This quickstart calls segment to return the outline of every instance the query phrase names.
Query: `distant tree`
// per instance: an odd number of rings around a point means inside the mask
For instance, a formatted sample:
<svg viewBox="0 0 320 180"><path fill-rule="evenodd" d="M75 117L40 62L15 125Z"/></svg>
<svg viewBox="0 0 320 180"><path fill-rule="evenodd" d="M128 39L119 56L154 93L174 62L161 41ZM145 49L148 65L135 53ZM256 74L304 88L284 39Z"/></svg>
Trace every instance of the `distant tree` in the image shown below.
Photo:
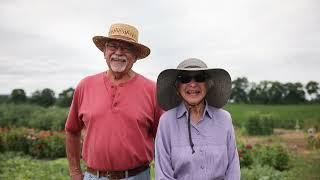
<svg viewBox="0 0 320 180"><path fill-rule="evenodd" d="M305 93L303 87L304 86L300 83L298 82L296 83L288 83L284 84L285 90L284 99L284 103L289 104L295 104L302 103L306 101L305 97Z"/></svg>
<svg viewBox="0 0 320 180"><path fill-rule="evenodd" d="M311 98L311 101L319 99L317 98L319 95L319 83L314 81L310 81L306 84L305 88L307 92Z"/></svg>
<svg viewBox="0 0 320 180"><path fill-rule="evenodd" d="M250 90L248 94L249 100L252 104L267 104L269 102L268 95L268 90L271 86L270 84L269 86L269 81L262 81L258 83L260 84L254 84Z"/></svg>
<svg viewBox="0 0 320 180"><path fill-rule="evenodd" d="M282 104L283 102L285 92L285 88L282 83L276 81L274 82L270 82L271 86L268 90L267 95L268 93L268 104Z"/></svg>
<svg viewBox="0 0 320 180"><path fill-rule="evenodd" d="M63 107L69 107L71 104L73 97L74 89L70 87L70 88L67 89L62 91L59 95L57 102L57 105Z"/></svg>
<svg viewBox="0 0 320 180"><path fill-rule="evenodd" d="M252 104L258 103L258 98L259 100L258 94L260 90L261 89L257 89L257 84L253 82L251 82L249 86L250 86L250 89L248 93L248 102Z"/></svg>
<svg viewBox="0 0 320 180"><path fill-rule="evenodd" d="M27 97L25 91L22 89L13 89L9 98L9 102L11 102L16 104L21 103L25 103L27 101Z"/></svg>
<svg viewBox="0 0 320 180"><path fill-rule="evenodd" d="M48 88L46 88L41 91L38 91L38 90L33 93L30 100L31 102L42 106L47 107L54 105L54 104L56 100L54 91Z"/></svg>
<svg viewBox="0 0 320 180"><path fill-rule="evenodd" d="M7 103L9 99L9 95L0 95L0 104Z"/></svg>
<svg viewBox="0 0 320 180"><path fill-rule="evenodd" d="M232 81L232 90L230 99L234 102L239 103L247 103L248 101L248 95L247 93L249 89L249 83L247 78L245 77L241 77L243 78L238 78Z"/></svg>

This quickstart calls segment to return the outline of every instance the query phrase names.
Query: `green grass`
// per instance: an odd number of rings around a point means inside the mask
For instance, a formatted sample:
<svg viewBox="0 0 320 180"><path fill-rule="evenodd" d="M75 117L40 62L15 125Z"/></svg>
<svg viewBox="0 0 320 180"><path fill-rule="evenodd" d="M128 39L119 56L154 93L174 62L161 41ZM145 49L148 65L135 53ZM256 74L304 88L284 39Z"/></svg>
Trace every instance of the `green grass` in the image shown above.
<svg viewBox="0 0 320 180"><path fill-rule="evenodd" d="M66 158L64 158L53 160L40 160L32 159L30 156L9 152L2 154L0 152L0 179L6 179L33 180L40 180L44 179L49 180L69 180L67 162Z"/></svg>
<svg viewBox="0 0 320 180"><path fill-rule="evenodd" d="M268 114L272 114L275 119L275 123L276 127L287 128L292 129L295 125L296 121L299 121L301 128L306 128L310 126L315 126L320 128L320 104L308 105L259 105L237 104L229 104L224 108L231 113L233 120L234 124L239 127L243 126L243 125L253 113Z"/></svg>
<svg viewBox="0 0 320 180"><path fill-rule="evenodd" d="M293 176L294 177L298 180L298 179L311 180L319 180L320 178L320 151L318 150L317 150L308 155L302 156L298 156L294 157L292 163L292 167L291 171Z"/></svg>
<svg viewBox="0 0 320 180"><path fill-rule="evenodd" d="M48 180L69 180L68 171L68 167L66 158L64 158L53 160L39 160L33 159L29 156L24 155L10 152L0 153L0 179L39 180L45 179ZM278 177L282 177L281 179L299 180L302 179L307 180L320 179L320 151L316 151L308 156L297 156L293 158L292 164L292 168L288 171L281 172L267 167L257 167L250 169L241 169L243 177L250 179L261 178L264 176L268 176L272 179L269 180L278 179ZM153 165L151 165L151 176L153 180L154 174ZM277 173L273 175L268 173Z"/></svg>
<svg viewBox="0 0 320 180"><path fill-rule="evenodd" d="M34 159L30 156L15 152L7 152L3 153L0 153L0 179L8 179L31 180L70 180L68 169L68 163L66 158L61 158L53 160L42 160ZM150 173L153 180L154 178L154 164L152 161L151 166L151 171ZM82 165L82 170L84 170L84 164L80 164Z"/></svg>

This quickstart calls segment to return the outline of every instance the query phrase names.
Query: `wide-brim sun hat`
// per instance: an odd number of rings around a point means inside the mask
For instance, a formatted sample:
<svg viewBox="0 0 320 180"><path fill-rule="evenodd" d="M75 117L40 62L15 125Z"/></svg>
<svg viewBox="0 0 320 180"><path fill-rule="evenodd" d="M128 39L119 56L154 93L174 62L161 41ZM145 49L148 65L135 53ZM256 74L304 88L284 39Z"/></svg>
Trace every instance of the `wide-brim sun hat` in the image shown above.
<svg viewBox="0 0 320 180"><path fill-rule="evenodd" d="M133 26L127 24L119 23L115 23L117 24L112 24L110 28L107 36L95 36L93 37L93 41L97 48L103 52L105 47L106 42L110 41L111 40L116 40L123 41L129 43L133 45L137 51L137 59L142 59L146 57L150 54L150 49L146 46L138 42L138 36L139 34L137 29Z"/></svg>
<svg viewBox="0 0 320 180"><path fill-rule="evenodd" d="M177 76L183 71L204 71L208 76L206 82L209 88L207 94L205 98L209 105L218 108L222 108L228 101L230 97L231 91L231 79L230 75L226 70L219 68L208 68L206 64L202 60L194 58L190 58L181 62L176 69L166 69L160 73L157 79L157 98L159 106L164 110L168 110L177 107L182 101L181 97L177 94L176 84Z"/></svg>

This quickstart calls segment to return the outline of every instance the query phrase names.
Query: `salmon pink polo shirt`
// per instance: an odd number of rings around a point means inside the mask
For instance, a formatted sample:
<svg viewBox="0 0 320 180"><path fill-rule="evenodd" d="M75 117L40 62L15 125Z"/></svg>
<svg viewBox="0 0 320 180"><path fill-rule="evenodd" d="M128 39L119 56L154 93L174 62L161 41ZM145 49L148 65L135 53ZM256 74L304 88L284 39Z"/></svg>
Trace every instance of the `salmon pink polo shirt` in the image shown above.
<svg viewBox="0 0 320 180"><path fill-rule="evenodd" d="M82 156L87 166L99 170L126 170L142 166L148 164L152 161L154 154L154 140L157 128L162 111L158 105L156 99L156 83L137 73L129 82L115 85L107 79L105 71L98 74L86 77L79 83L75 90L73 100L65 127L65 130L71 133L78 133L83 130L84 137L83 141Z"/></svg>

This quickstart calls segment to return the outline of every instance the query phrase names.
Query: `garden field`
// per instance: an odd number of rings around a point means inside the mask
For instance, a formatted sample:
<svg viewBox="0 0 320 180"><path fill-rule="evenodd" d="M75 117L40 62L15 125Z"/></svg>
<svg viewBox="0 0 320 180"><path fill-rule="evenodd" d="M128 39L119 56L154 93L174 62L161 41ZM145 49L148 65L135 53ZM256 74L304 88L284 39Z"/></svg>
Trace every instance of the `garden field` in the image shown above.
<svg viewBox="0 0 320 180"><path fill-rule="evenodd" d="M225 108L231 113L236 129L237 141L240 158L242 179L255 180L279 180L286 179L291 180L300 179L307 180L320 179L320 133L315 133L311 138L307 131L310 128L314 128L319 132L320 128L320 105L256 105L230 104ZM44 108L33 105L0 105L0 179L69 179L67 163L64 150L65 146L64 141L65 141L63 127L68 110L65 108L54 107ZM152 168L151 177L154 174Z"/></svg>

